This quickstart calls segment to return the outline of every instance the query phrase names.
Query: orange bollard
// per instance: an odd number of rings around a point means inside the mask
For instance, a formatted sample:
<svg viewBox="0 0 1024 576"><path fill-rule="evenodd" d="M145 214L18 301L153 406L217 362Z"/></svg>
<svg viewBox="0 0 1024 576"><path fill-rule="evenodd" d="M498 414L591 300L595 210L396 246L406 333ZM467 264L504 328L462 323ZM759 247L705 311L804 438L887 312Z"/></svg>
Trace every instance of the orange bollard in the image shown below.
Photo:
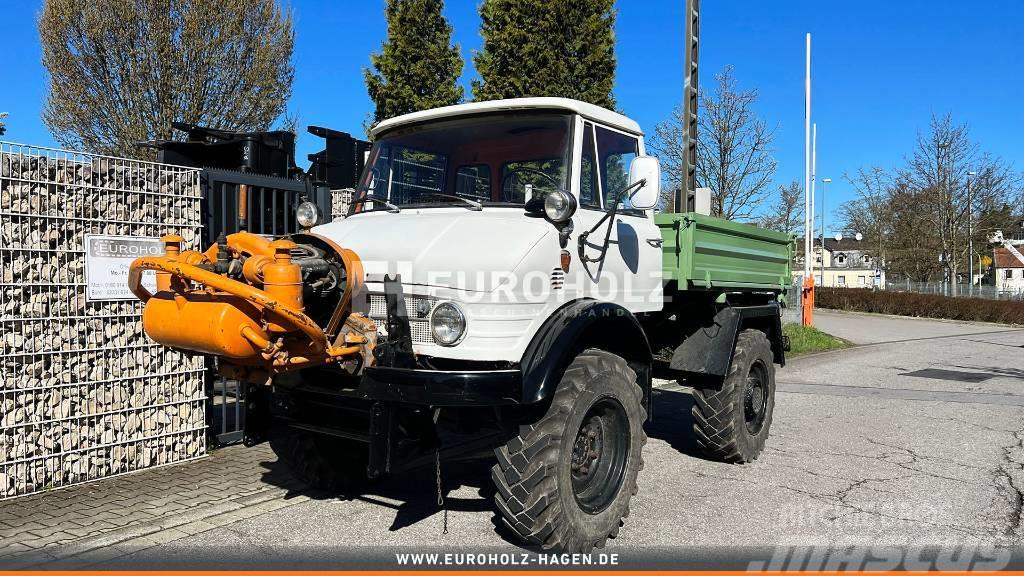
<svg viewBox="0 0 1024 576"><path fill-rule="evenodd" d="M802 293L802 326L813 326L813 316L815 284L813 276L809 276L804 278L804 283Z"/></svg>

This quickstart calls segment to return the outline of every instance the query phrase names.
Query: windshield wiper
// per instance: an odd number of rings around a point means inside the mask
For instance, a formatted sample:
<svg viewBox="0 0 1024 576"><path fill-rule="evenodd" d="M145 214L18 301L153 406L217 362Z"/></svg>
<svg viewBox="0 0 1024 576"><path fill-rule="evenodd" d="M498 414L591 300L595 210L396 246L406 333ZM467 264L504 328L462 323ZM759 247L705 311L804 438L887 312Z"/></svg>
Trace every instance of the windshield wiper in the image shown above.
<svg viewBox="0 0 1024 576"><path fill-rule="evenodd" d="M393 213L400 213L401 209L397 206L381 198L376 197L372 195L365 195L365 196L352 200L352 205L369 201L382 204L388 208L388 212Z"/></svg>
<svg viewBox="0 0 1024 576"><path fill-rule="evenodd" d="M456 195L452 195L441 193L431 192L426 194L426 195L443 198L457 200L461 201L467 204L467 208L474 211L482 211L483 205L479 202Z"/></svg>

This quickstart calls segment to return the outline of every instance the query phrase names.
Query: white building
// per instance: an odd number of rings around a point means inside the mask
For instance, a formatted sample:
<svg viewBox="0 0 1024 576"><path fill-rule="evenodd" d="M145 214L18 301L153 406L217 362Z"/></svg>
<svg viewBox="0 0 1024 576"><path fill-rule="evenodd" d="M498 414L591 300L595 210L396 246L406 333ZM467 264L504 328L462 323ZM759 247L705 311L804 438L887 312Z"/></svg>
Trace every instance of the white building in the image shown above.
<svg viewBox="0 0 1024 576"><path fill-rule="evenodd" d="M812 255L812 267L816 286L827 287L885 288L886 284L884 264L868 252L863 242L850 238L841 239L825 238L823 251L819 238L814 240L814 251ZM793 269L794 277L803 277L803 258L799 255Z"/></svg>
<svg viewBox="0 0 1024 576"><path fill-rule="evenodd" d="M1006 292L1015 293L1024 292L1024 262L1022 262L1005 247L998 247L994 249L994 279L997 292ZM1024 249L1022 244L1018 250Z"/></svg>

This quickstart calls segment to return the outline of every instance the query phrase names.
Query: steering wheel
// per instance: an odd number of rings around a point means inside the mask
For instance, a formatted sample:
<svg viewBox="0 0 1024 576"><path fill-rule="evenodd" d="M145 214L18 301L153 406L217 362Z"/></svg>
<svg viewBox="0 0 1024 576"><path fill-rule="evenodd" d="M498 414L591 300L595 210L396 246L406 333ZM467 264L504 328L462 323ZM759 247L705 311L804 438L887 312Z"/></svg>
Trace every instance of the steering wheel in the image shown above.
<svg viewBox="0 0 1024 576"><path fill-rule="evenodd" d="M550 182L552 186L552 190L556 190L560 188L558 182L550 175L538 169L524 166L515 168L504 175L501 181L501 186L503 201L508 202L515 202L515 198L509 198L508 193L515 191L510 190L506 190L506 184L510 177L520 174L531 174L539 176ZM528 201L524 195L524 202Z"/></svg>

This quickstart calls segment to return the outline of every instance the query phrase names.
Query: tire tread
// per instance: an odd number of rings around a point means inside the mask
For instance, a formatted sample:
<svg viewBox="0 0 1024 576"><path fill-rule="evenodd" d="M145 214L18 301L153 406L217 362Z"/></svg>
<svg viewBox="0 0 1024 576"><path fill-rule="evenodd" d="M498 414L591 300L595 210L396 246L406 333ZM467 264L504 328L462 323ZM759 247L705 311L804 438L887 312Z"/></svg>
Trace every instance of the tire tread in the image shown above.
<svg viewBox="0 0 1024 576"><path fill-rule="evenodd" d="M497 462L492 469L492 477L497 489L495 498L503 523L525 541L546 550L588 550L594 547L603 547L607 538L617 536L622 521L602 537L590 542L578 542L563 520L563 513L558 502L558 488L554 477L559 460L559 446L576 397L585 388L587 382L602 373L617 372L631 382L636 382L636 374L622 358L600 350L590 349L579 354L565 373L545 415L540 421L519 426L518 435L496 450ZM639 386L634 386L636 402L642 402L642 391ZM626 488L634 495L638 489L635 480ZM641 427L641 447L647 439ZM638 455L639 467L643 467L642 456ZM624 517L629 514L627 506Z"/></svg>
<svg viewBox="0 0 1024 576"><path fill-rule="evenodd" d="M745 463L755 460L763 448L763 442L756 446L752 454L741 449L739 436L748 433L736 419L736 402L742 402L740 387L748 376L740 371L748 369L747 358L762 355L766 349L770 355L770 346L764 332L749 329L741 332L738 338L731 363L721 388L695 388L692 394L694 402L691 412L693 420L693 431L698 445L705 455L715 460L730 463ZM766 416L764 427L770 426L772 416L770 411ZM770 385L774 389L773 381Z"/></svg>

